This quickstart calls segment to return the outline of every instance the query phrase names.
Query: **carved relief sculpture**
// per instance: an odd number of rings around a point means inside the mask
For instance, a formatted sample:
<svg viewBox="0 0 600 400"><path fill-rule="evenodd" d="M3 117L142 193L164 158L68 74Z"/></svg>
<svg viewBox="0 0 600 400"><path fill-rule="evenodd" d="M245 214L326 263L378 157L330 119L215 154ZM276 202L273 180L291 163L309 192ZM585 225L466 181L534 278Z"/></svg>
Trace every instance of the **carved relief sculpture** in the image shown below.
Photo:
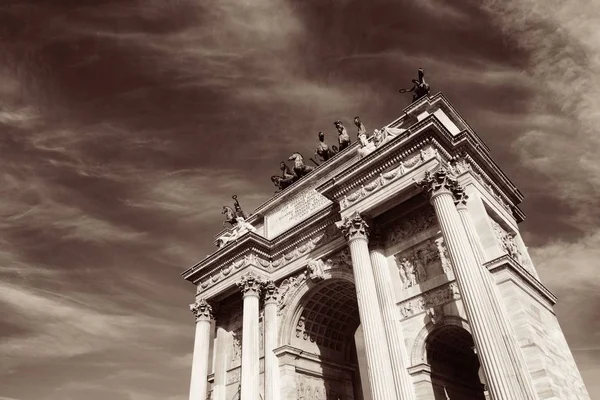
<svg viewBox="0 0 600 400"><path fill-rule="evenodd" d="M391 227L388 231L386 242L388 246L396 244L406 239L430 228L436 225L437 221L434 209L428 206L419 209L411 213L405 217L399 222Z"/></svg>
<svg viewBox="0 0 600 400"><path fill-rule="evenodd" d="M515 240L516 234L511 234L502 228L502 226L495 221L491 220L494 230L495 235L499 242L504 252L513 258L525 267L528 267L529 265L526 258L521 251Z"/></svg>
<svg viewBox="0 0 600 400"><path fill-rule="evenodd" d="M307 268L308 276L311 280L315 281L319 281L325 279L324 272L324 264L322 260L316 260L310 259L307 264Z"/></svg>

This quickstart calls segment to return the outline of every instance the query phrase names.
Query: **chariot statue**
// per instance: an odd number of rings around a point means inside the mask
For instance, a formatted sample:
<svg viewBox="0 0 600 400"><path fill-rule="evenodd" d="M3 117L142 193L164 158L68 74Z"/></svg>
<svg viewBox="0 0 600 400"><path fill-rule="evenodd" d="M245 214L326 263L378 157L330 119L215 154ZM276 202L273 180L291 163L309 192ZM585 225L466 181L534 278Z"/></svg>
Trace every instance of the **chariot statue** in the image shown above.
<svg viewBox="0 0 600 400"><path fill-rule="evenodd" d="M288 187L292 184L297 180L296 176L285 162L281 160L280 164L280 168L282 175L280 176L275 175L271 177L271 180L278 190L279 191L283 190Z"/></svg>
<svg viewBox="0 0 600 400"><path fill-rule="evenodd" d="M403 93L412 92L413 94L413 102L414 102L421 98L430 94L430 86L425 82L424 77L424 72L423 68L419 68L418 73L418 79L413 79L412 81L414 85L411 89L400 89L399 93Z"/></svg>
<svg viewBox="0 0 600 400"><path fill-rule="evenodd" d="M325 133L321 131L318 133L319 143L315 152L315 157L319 156L318 157L324 162L328 160L335 155L338 151L337 146L332 146L330 150L329 146L325 142Z"/></svg>
<svg viewBox="0 0 600 400"><path fill-rule="evenodd" d="M339 147L339 151L343 151L346 148L350 146L351 142L351 141L346 129L343 124L340 120L335 120L334 124L339 133L338 137Z"/></svg>
<svg viewBox="0 0 600 400"><path fill-rule="evenodd" d="M295 152L287 159L294 162L293 172L297 177L299 179L311 172L314 168L314 167L306 165L304 162L303 156L299 152Z"/></svg>

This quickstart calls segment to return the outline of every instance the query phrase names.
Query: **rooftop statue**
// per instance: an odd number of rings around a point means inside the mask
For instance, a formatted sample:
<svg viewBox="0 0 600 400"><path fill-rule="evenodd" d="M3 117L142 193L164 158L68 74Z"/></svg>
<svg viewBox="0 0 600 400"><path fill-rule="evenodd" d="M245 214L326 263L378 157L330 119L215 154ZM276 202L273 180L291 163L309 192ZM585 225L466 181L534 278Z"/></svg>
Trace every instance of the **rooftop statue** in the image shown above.
<svg viewBox="0 0 600 400"><path fill-rule="evenodd" d="M296 176L287 165L283 160L280 164L280 169L283 175L279 176L271 176L271 180L279 191L283 190L288 187L297 180Z"/></svg>
<svg viewBox="0 0 600 400"><path fill-rule="evenodd" d="M236 217L236 223L232 230L228 232L225 232L222 236L217 239L217 245L220 249L225 246L229 243L236 240L242 236L246 233L251 232L256 232L256 228L251 224L245 221L245 217Z"/></svg>
<svg viewBox="0 0 600 400"><path fill-rule="evenodd" d="M236 217L242 217L247 220L247 216L242 209L240 204L238 200L237 199L237 195L233 195L232 198L234 200L234 204L235 212Z"/></svg>
<svg viewBox="0 0 600 400"><path fill-rule="evenodd" d="M354 124L357 126L358 130L357 137L361 135L362 134L366 135L368 138L368 134L366 129L359 116L356 116L354 119Z"/></svg>
<svg viewBox="0 0 600 400"><path fill-rule="evenodd" d="M311 172L315 168L304 164L304 160L301 154L296 152L290 156L288 160L294 161L293 173L299 179L304 176Z"/></svg>
<svg viewBox="0 0 600 400"><path fill-rule="evenodd" d="M414 102L423 97L429 95L430 91L430 86L425 82L424 77L424 72L423 68L419 68L418 73L418 79L413 79L412 81L414 85L411 89L400 89L399 92L402 93L413 92L413 102Z"/></svg>
<svg viewBox="0 0 600 400"><path fill-rule="evenodd" d="M350 138L343 124L340 120L335 120L334 124L339 134L338 138L339 146L339 151L342 151L349 146L350 146L351 142Z"/></svg>
<svg viewBox="0 0 600 400"><path fill-rule="evenodd" d="M359 159L363 158L375 150L376 148L374 144L368 140L366 134L359 134L358 139L360 146L358 150Z"/></svg>
<svg viewBox="0 0 600 400"><path fill-rule="evenodd" d="M328 145L324 142L325 134L321 131L318 133L319 143L315 152L315 156L320 157L321 161L325 162L338 152L338 147L334 146L330 149Z"/></svg>
<svg viewBox="0 0 600 400"><path fill-rule="evenodd" d="M235 213L231 207L227 206L223 206L222 212L225 216L225 221L223 221L223 225L225 225L225 223L229 223L231 226L235 226L236 222L236 217Z"/></svg>

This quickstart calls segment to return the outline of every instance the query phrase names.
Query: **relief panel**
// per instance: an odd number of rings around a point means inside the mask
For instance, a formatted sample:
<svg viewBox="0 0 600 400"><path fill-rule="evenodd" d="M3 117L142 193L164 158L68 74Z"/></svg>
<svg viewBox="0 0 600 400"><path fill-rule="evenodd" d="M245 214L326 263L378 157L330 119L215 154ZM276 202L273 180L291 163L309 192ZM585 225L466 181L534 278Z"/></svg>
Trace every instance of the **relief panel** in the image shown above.
<svg viewBox="0 0 600 400"><path fill-rule="evenodd" d="M297 400L354 400L352 381L350 379L344 380L312 376L298 373L296 386L297 388Z"/></svg>

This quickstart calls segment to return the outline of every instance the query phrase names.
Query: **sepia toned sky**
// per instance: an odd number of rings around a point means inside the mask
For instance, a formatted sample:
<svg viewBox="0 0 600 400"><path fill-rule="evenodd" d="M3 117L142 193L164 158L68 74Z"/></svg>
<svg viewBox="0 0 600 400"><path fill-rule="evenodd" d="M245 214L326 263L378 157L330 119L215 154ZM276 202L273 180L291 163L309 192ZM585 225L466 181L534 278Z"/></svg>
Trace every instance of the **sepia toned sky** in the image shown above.
<svg viewBox="0 0 600 400"><path fill-rule="evenodd" d="M390 1L326 0L5 0L0 3L0 396L20 400L187 400L194 326L189 307L195 288L180 277L182 271L215 250L211 237L221 229L221 207L236 193L247 213L274 193L269 177L278 173L278 164L294 151L312 155L321 129L331 143L335 139L333 121L341 118L353 133L352 118L359 114L370 131L398 118L411 96L398 94L422 66L434 93L442 91L489 146L495 159L526 196L522 207L529 217L520 227L544 283L560 298L555 310L592 397L600 397L600 279L597 270L600 257L600 19L600 3L581 0Z"/></svg>

